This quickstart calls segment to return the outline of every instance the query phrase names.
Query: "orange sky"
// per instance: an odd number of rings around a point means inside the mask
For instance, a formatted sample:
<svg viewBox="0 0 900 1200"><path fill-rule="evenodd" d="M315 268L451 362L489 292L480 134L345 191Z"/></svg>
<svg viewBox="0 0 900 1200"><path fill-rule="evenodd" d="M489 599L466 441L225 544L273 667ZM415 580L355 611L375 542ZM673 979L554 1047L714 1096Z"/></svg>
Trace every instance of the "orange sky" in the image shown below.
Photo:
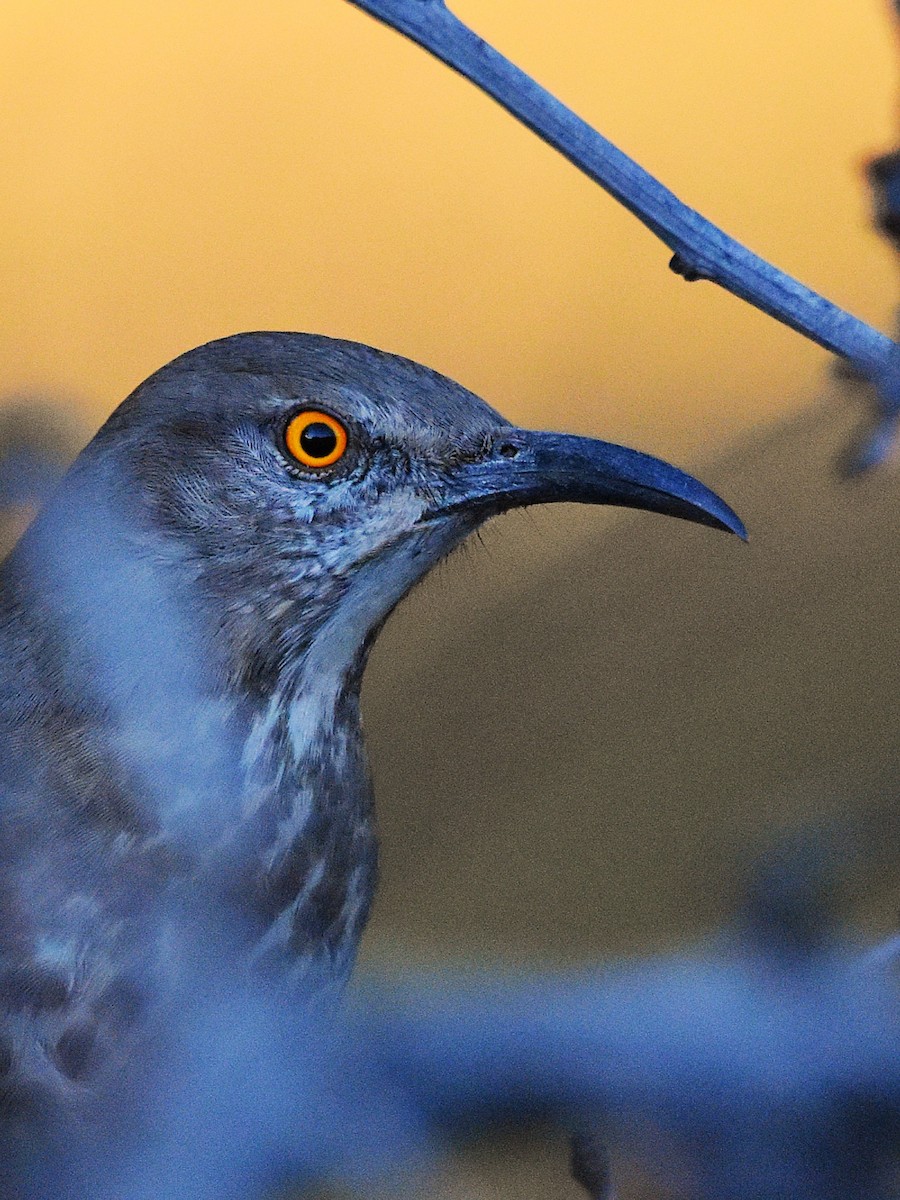
<svg viewBox="0 0 900 1200"><path fill-rule="evenodd" d="M295 328L351 337L416 357L454 376L522 423L590 430L669 453L704 454L735 433L815 394L826 356L709 285L684 285L666 270L666 250L597 188L462 80L342 0L204 0L122 4L119 0L6 0L0 9L0 142L7 163L0 184L0 239L5 315L0 327L0 390L48 389L82 398L95 423L143 377L184 348L242 328ZM897 288L892 257L867 226L868 210L857 168L864 154L895 143L895 49L886 0L572 0L458 0L455 11L706 215L860 316L886 326Z"/></svg>

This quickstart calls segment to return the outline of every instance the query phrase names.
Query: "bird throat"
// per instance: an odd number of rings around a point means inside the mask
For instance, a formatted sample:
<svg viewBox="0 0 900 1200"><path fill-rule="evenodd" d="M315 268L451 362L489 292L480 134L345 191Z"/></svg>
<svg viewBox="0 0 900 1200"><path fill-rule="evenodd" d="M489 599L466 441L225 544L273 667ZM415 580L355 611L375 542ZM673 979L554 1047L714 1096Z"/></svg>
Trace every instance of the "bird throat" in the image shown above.
<svg viewBox="0 0 900 1200"><path fill-rule="evenodd" d="M245 783L240 838L253 847L252 870L240 872L251 888L246 898L258 930L255 957L276 964L306 990L343 983L351 971L376 884L377 857L372 788L360 721L359 686L365 654L363 649L349 669L341 671L334 662L325 669L314 652L307 655L300 671L284 682L252 717L242 755Z"/></svg>

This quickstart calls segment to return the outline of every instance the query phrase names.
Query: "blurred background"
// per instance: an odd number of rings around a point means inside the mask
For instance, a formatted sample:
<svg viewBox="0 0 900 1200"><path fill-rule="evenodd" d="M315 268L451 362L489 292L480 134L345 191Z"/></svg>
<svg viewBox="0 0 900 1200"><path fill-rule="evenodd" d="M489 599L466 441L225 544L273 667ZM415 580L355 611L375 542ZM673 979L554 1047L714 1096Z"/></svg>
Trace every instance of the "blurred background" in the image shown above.
<svg viewBox="0 0 900 1200"><path fill-rule="evenodd" d="M34 398L57 404L35 428L65 458L145 375L188 347L240 329L300 329L357 339L421 360L459 380L519 423L592 433L673 458L722 492L750 525L751 545L658 519L565 508L506 517L417 591L390 623L375 652L365 691L383 838L383 883L363 956L370 961L579 962L682 945L716 926L732 906L736 865L778 829L857 816L875 853L849 901L873 934L892 928L899 903L894 846L898 747L900 496L892 467L847 485L833 467L864 408L862 388L834 377L826 354L710 285L687 285L666 270L667 251L607 196L465 82L342 0L273 0L264 4L7 0L0 8L0 137L8 164L0 188L0 250L6 301L0 332L0 390L6 410ZM687 201L772 261L868 321L890 329L898 291L893 253L873 229L863 162L897 143L895 32L888 0L689 0L676 6L659 0L457 0L455 11ZM559 1147L540 1139L497 1157L484 1150L431 1189L431 1195L574 1195ZM4 539L28 516L17 510Z"/></svg>

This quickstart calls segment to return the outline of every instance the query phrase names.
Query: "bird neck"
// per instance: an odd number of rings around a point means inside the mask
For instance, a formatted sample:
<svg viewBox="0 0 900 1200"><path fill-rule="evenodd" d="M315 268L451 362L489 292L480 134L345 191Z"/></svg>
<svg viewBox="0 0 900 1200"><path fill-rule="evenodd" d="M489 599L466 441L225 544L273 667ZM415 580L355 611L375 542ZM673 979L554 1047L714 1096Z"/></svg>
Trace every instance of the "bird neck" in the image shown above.
<svg viewBox="0 0 900 1200"><path fill-rule="evenodd" d="M116 887L123 887L148 856L173 848L147 886L228 893L246 916L259 951L341 979L349 970L374 891L376 864L372 793L360 721L359 689L369 647L390 609L410 584L388 565L348 574L317 572L308 557L262 553L256 571L226 555L188 553L165 531L149 529L92 495L49 508L6 565L0 605L0 641L9 688L21 709L7 713L25 758L32 753L46 766L46 803L59 821L86 827L98 855L117 863ZM74 830L65 851L76 859L88 841Z"/></svg>
<svg viewBox="0 0 900 1200"><path fill-rule="evenodd" d="M377 858L372 789L360 718L359 688L369 646L359 646L349 661L336 653L331 636L314 640L303 656L284 669L267 701L255 703L243 747L242 761L246 779L240 836L255 845L251 901L255 916L261 923L257 953L265 959L291 962L294 976L324 975L341 982L349 973L375 890Z"/></svg>

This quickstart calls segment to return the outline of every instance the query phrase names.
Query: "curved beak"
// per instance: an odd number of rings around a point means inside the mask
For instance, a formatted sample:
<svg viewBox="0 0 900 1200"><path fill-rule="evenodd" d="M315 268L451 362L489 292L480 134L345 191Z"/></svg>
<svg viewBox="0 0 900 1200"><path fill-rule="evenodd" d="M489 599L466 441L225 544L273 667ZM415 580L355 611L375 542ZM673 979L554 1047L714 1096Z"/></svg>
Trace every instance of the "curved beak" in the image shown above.
<svg viewBox="0 0 900 1200"><path fill-rule="evenodd" d="M713 492L691 476L657 458L607 442L579 436L513 429L497 438L489 456L454 468L442 497L426 516L431 518L463 510L488 516L521 506L552 502L571 502L615 505L659 512L734 533L746 541L746 530L738 515Z"/></svg>

